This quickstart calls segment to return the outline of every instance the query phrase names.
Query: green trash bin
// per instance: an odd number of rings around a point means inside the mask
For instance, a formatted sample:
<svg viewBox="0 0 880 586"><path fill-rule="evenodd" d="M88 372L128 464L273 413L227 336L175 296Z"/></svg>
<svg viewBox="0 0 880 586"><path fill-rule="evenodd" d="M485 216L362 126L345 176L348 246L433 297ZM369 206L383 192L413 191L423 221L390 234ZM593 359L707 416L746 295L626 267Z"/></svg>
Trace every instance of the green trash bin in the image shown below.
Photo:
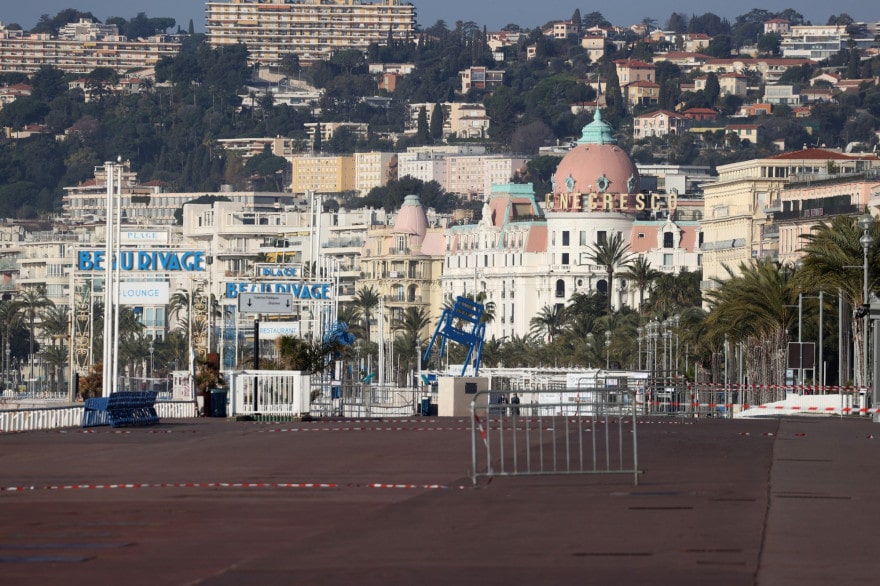
<svg viewBox="0 0 880 586"><path fill-rule="evenodd" d="M227 418L227 390L220 388L211 388L210 395L209 416Z"/></svg>

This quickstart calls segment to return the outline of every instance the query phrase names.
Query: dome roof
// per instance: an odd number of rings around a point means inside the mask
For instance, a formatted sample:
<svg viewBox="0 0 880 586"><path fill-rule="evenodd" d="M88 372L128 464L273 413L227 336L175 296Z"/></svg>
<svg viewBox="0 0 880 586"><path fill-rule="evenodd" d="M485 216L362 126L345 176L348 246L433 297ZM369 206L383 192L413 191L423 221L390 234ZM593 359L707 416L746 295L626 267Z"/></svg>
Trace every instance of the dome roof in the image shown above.
<svg viewBox="0 0 880 586"><path fill-rule="evenodd" d="M619 193L637 193L640 188L640 177L636 166L625 151L616 144L610 125L601 120L601 112L597 110L591 123L584 127L581 138L576 145L561 161L553 178L553 193L594 193L598 192Z"/></svg>
<svg viewBox="0 0 880 586"><path fill-rule="evenodd" d="M428 225L426 213L421 203L418 195L407 195L396 218L392 233L397 234L405 234L410 236L410 246L414 248L419 248L426 234Z"/></svg>

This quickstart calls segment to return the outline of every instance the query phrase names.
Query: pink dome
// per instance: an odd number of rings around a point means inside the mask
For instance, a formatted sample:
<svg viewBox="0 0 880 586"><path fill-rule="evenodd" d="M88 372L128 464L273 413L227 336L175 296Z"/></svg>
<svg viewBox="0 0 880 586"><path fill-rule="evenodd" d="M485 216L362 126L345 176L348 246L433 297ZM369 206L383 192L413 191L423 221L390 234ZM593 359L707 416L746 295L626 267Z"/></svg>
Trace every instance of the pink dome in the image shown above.
<svg viewBox="0 0 880 586"><path fill-rule="evenodd" d="M597 109L593 122L584 127L582 137L577 144L561 161L553 177L553 193L637 193L640 188L640 177L636 166L627 153L617 146L609 125L601 120L601 115Z"/></svg>
<svg viewBox="0 0 880 586"><path fill-rule="evenodd" d="M415 249L419 248L426 234L428 224L426 214L418 195L407 195L400 210L397 215L392 233L397 234L405 234L410 236L410 246Z"/></svg>

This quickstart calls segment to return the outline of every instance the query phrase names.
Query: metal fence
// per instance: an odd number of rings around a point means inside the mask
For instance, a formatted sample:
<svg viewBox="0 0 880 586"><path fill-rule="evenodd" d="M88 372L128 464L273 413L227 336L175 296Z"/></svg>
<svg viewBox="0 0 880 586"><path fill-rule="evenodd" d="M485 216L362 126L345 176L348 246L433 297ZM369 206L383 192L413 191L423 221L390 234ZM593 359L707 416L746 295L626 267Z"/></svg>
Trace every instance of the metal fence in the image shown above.
<svg viewBox="0 0 880 586"><path fill-rule="evenodd" d="M83 404L72 405L55 407L34 407L18 409L0 410L0 433L17 432L81 427L83 419ZM172 419L193 418L197 416L195 402L174 402L169 401L156 403L156 409L160 419Z"/></svg>
<svg viewBox="0 0 880 586"><path fill-rule="evenodd" d="M171 378L130 377L120 377L116 391L152 391L157 392L157 401L169 401L173 400L173 382Z"/></svg>
<svg viewBox="0 0 880 586"><path fill-rule="evenodd" d="M420 413L422 390L410 387L382 386L375 384L354 383L337 386L331 385L314 385L312 389L310 411L311 415L325 417L375 418L390 417L407 417ZM436 396L430 403L436 405Z"/></svg>
<svg viewBox="0 0 880 586"><path fill-rule="evenodd" d="M693 418L716 417L735 417L748 410L763 409L768 414L785 414L789 412L808 412L817 410L806 406L812 402L824 405L830 401L836 406L834 410L824 407L818 410L824 413L861 414L866 412L866 389L857 387L785 385L769 385L723 384L688 382L682 379L653 377L637 394L638 412L643 415ZM794 403L788 411L784 403ZM818 400L824 396L827 400Z"/></svg>
<svg viewBox="0 0 880 586"><path fill-rule="evenodd" d="M632 474L634 485L639 485L636 390L623 383L587 389L571 389L547 391L489 391L477 393L472 402L472 452L471 475L475 485L480 477L570 474Z"/></svg>
<svg viewBox="0 0 880 586"><path fill-rule="evenodd" d="M310 413L310 377L298 371L251 370L232 373L228 378L229 384L231 415L250 414L266 414L290 416L297 416Z"/></svg>

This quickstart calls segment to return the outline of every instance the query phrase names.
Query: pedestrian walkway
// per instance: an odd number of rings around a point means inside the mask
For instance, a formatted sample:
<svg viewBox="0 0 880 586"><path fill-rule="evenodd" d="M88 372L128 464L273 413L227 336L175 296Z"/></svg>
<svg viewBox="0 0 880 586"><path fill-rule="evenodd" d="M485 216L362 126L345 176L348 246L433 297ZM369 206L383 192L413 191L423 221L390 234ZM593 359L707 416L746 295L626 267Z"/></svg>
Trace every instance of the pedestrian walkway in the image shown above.
<svg viewBox="0 0 880 586"><path fill-rule="evenodd" d="M127 584L403 584L538 584L815 585L875 582L876 566L873 539L878 520L880 427L861 418L803 418L778 420L650 419L639 423L641 484L617 476L497 478L473 487L469 481L470 443L469 421L453 418L265 424L210 419L166 421L152 428L113 430L108 428L0 435L0 574L8 584L92 584L125 577Z"/></svg>

